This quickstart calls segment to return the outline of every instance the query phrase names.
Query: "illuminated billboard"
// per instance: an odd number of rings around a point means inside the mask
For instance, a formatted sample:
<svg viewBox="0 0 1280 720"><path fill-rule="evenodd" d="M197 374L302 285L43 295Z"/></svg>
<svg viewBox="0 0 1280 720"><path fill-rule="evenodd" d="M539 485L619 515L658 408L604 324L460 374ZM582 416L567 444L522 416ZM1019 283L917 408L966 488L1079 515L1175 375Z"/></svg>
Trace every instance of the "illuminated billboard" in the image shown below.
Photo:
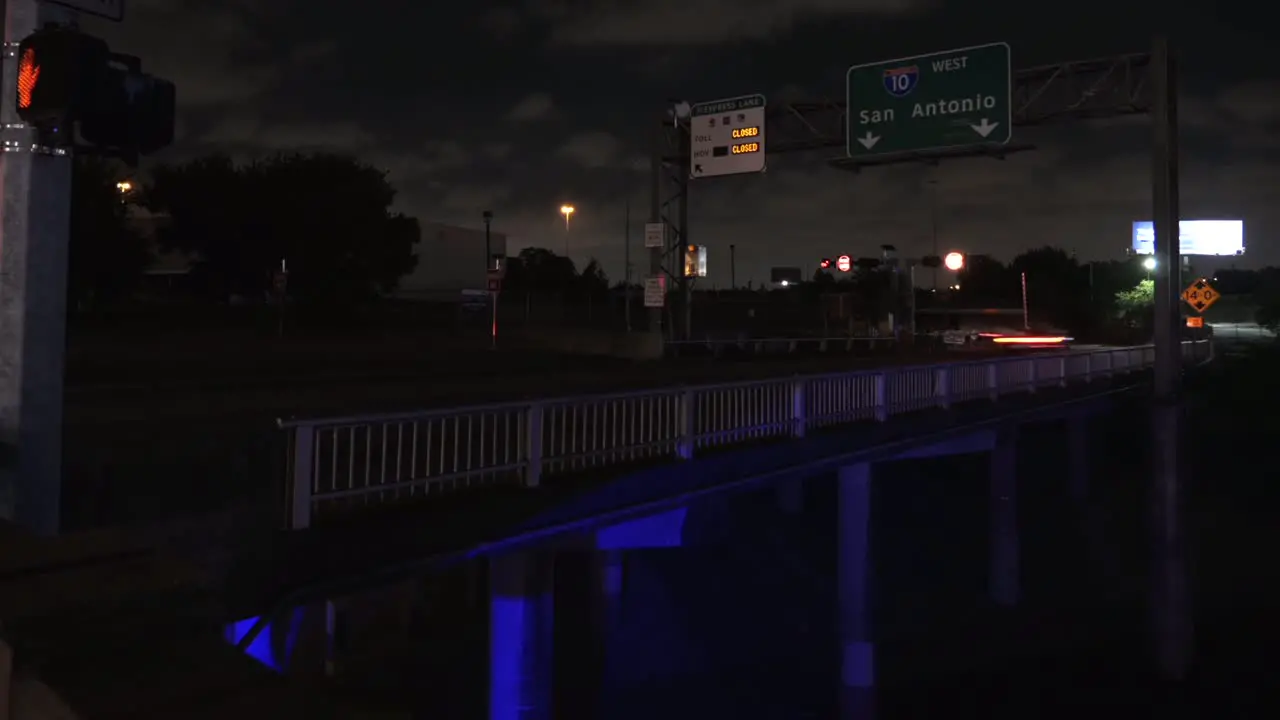
<svg viewBox="0 0 1280 720"><path fill-rule="evenodd" d="M684 261L684 274L686 278L705 277L707 273L707 248L704 246L687 245Z"/></svg>
<svg viewBox="0 0 1280 720"><path fill-rule="evenodd" d="M1180 227L1180 254L1190 256L1233 256L1243 254L1245 249L1243 224L1242 220L1184 220L1179 223ZM1154 230L1152 221L1133 222L1132 249L1135 254L1152 254L1154 250Z"/></svg>

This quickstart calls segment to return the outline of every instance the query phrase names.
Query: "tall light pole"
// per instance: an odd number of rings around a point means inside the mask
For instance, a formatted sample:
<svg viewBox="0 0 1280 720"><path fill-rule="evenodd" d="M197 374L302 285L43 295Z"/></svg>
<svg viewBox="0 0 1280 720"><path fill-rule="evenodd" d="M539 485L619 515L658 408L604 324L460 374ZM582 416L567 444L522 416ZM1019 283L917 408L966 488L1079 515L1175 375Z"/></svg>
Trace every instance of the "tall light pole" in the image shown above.
<svg viewBox="0 0 1280 720"><path fill-rule="evenodd" d="M566 204L560 207L560 213L564 216L565 224L565 249L564 254L566 258L569 256L569 241L570 219L573 214L576 210L574 206Z"/></svg>

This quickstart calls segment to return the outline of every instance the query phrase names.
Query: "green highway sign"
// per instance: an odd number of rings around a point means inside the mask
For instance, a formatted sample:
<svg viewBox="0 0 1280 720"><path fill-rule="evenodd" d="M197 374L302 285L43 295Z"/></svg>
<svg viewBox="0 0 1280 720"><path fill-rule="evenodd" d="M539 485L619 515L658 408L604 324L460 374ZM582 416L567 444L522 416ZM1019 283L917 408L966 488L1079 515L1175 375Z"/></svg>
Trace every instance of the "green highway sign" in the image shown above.
<svg viewBox="0 0 1280 720"><path fill-rule="evenodd" d="M853 159L896 153L933 150L983 144L1006 144L1012 137L1011 54L1008 43L996 43L850 67L847 74L846 146L848 156Z"/></svg>

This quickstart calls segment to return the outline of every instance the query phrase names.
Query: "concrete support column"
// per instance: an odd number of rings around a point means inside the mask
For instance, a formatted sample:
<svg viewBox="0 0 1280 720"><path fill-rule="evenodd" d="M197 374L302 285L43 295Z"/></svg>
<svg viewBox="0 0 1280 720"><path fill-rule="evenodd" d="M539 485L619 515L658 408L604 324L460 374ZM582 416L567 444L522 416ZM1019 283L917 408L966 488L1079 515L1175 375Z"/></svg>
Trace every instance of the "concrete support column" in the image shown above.
<svg viewBox="0 0 1280 720"><path fill-rule="evenodd" d="M775 490L778 506L781 511L788 515L798 515L804 512L805 498L805 487L803 481L797 480L776 484Z"/></svg>
<svg viewBox="0 0 1280 720"><path fill-rule="evenodd" d="M1087 506L1089 495L1090 462L1088 436L1089 426L1089 418L1081 416L1067 419L1067 436L1068 454L1067 463L1069 496L1077 512L1082 512Z"/></svg>
<svg viewBox="0 0 1280 720"><path fill-rule="evenodd" d="M871 561L870 546L871 490L872 474L869 462L843 467L839 472L837 508L837 622L841 652L841 678L840 717L846 720L869 720L875 716L874 647L871 631L870 592Z"/></svg>
<svg viewBox="0 0 1280 720"><path fill-rule="evenodd" d="M490 561L490 669L489 720L550 720L552 713L552 688L554 602L553 561L552 556L528 552L494 557Z"/></svg>
<svg viewBox="0 0 1280 720"><path fill-rule="evenodd" d="M624 571L624 551L620 550L600 551L595 554L596 582L595 594L596 600L595 618L600 655L599 679L602 690L611 686L617 665L619 637L618 630L622 621L622 610Z"/></svg>
<svg viewBox="0 0 1280 720"><path fill-rule="evenodd" d="M1019 573L1020 557L1018 529L1016 483L1017 450L1016 435L1015 431L1002 429L997 434L991 456L989 488L990 521L989 544L989 591L991 598L998 606L1012 607L1018 603L1020 592Z"/></svg>

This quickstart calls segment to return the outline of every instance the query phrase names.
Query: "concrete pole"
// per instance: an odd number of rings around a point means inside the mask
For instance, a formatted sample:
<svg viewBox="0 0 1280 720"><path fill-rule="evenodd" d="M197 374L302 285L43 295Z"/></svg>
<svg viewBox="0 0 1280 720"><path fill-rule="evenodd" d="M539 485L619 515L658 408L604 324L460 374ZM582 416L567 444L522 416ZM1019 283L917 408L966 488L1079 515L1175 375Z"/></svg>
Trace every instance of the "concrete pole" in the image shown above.
<svg viewBox="0 0 1280 720"><path fill-rule="evenodd" d="M61 510L62 440L71 170L70 154L55 154L38 148L35 131L21 122L16 112L17 43L47 22L73 22L74 14L62 7L33 0L5 0L3 78L0 84L0 116L4 148L0 155L0 337L0 443L15 449L13 461L0 469L0 516L42 536L59 533Z"/></svg>
<svg viewBox="0 0 1280 720"><path fill-rule="evenodd" d="M872 633L870 580L872 563L870 537L872 468L869 462L843 467L838 474L837 527L837 616L841 662L840 717L849 720L871 720L875 715L875 699L874 644Z"/></svg>
<svg viewBox="0 0 1280 720"><path fill-rule="evenodd" d="M996 442L991 454L989 495L990 511L989 560L989 590L992 601L998 606L1011 607L1018 605L1020 592L1019 583L1020 552L1018 530L1016 481L1017 447L1015 434L1009 430L1002 430L997 433Z"/></svg>

